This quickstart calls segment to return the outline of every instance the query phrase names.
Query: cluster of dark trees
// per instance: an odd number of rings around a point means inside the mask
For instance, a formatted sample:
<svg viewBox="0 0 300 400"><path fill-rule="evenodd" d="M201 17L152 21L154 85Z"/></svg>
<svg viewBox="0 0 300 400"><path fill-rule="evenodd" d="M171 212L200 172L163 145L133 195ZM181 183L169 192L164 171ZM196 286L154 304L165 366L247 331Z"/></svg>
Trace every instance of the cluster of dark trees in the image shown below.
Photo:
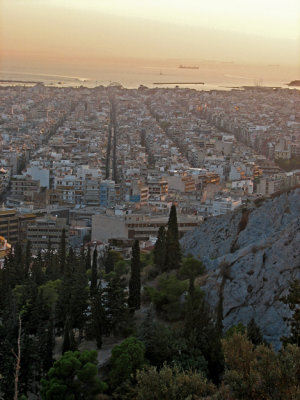
<svg viewBox="0 0 300 400"><path fill-rule="evenodd" d="M138 241L133 242L131 262L124 261L119 254L109 249L101 258L96 249L88 247L79 254L66 247L65 234L63 230L59 251L53 252L50 242L47 251L33 258L29 242L24 250L18 244L6 258L0 277L0 398L25 399L30 392L43 399L93 399L102 392L102 398L127 399L240 399L261 399L286 398L297 399L300 393L300 328L300 285L298 281L292 283L289 293L283 300L293 312L288 321L291 327L291 335L283 339L284 347L278 354L265 342L255 321L251 319L247 327L240 324L224 332L222 324L222 302L212 311L195 280L206 271L202 263L191 256L183 257L180 250L176 212L176 208L172 205L167 228L160 228L153 254L142 260ZM98 375L96 351L78 351L78 347L83 340L94 340L100 350L105 336L111 336L124 341L113 348L111 361L101 382ZM145 271L149 262L159 276L147 286ZM135 318L135 311L140 309L142 301L148 310L144 317ZM285 374L287 367L294 380L287 386ZM266 373L266 367L274 370L270 377ZM141 292L141 278L145 286Z"/></svg>
<svg viewBox="0 0 300 400"><path fill-rule="evenodd" d="M13 398L17 389L19 397L29 392L39 394L39 382L52 366L55 343L61 338L61 345L55 351L63 354L69 351L76 351L83 339L95 340L99 349L102 345L102 337L111 335L125 337L132 331L133 311L140 307L140 297L139 242L134 242L129 287L124 276L114 272L113 252L108 251L103 260L103 279L99 273L99 259L96 248L91 251L90 247L77 256L71 247L67 252L65 234L63 230L59 250L55 253L51 248L51 243L45 253L32 257L29 241L24 252L18 244L9 254L0 273L0 398Z"/></svg>

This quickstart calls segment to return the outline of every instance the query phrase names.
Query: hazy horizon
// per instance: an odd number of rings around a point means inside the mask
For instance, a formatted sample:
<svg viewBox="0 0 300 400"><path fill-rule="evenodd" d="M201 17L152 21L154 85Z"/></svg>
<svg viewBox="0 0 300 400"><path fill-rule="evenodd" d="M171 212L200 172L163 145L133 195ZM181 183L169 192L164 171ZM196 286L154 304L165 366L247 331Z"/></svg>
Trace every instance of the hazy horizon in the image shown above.
<svg viewBox="0 0 300 400"><path fill-rule="evenodd" d="M179 62L201 62L205 60L243 64L273 64L288 65L300 68L300 22L300 5L295 0L262 0L244 1L243 6L235 0L227 0L226 5L219 0L212 0L208 6L191 0L187 0L184 8L181 2L165 0L165 2L152 1L151 5L143 0L130 0L121 2L120 0L101 1L89 0L58 1L54 0L1 0L1 70L53 70L59 67L63 70L97 69L102 66L129 64L142 65L174 65Z"/></svg>

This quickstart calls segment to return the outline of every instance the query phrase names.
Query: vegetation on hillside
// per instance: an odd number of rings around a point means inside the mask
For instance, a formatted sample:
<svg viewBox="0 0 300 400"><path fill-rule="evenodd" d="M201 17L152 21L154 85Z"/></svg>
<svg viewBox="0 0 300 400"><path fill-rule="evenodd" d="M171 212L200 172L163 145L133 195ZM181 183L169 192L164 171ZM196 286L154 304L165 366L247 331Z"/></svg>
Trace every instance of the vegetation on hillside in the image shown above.
<svg viewBox="0 0 300 400"><path fill-rule="evenodd" d="M110 249L100 259L96 249L89 248L76 255L72 248L67 249L63 231L59 252L54 252L50 246L45 253L32 257L30 242L24 250L18 246L7 256L0 277L0 399L25 399L32 393L42 399L126 399L130 400L149 399L186 399L244 400L300 399L299 294L299 281L292 282L288 294L282 299L291 311L286 319L291 328L290 336L283 338L283 348L277 353L264 340L257 321L251 319L246 327L240 323L224 332L222 322L223 313L222 294L216 310L210 308L203 292L197 284L197 278L205 273L205 266L191 256L182 257L179 244L176 209L172 208L166 230L161 228L153 254L141 254L138 241L133 244L131 261L124 260L120 254ZM109 364L104 367L97 364L101 359L101 348L108 337L114 344ZM99 352L91 349L79 351L81 344L90 345ZM142 276L145 281L142 289Z"/></svg>

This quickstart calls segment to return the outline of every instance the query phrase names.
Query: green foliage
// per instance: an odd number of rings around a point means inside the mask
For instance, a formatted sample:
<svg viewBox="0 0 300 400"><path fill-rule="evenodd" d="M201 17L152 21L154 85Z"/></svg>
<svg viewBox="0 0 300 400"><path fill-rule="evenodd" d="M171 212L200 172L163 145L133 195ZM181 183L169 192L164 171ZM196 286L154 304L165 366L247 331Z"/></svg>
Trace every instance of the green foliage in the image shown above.
<svg viewBox="0 0 300 400"><path fill-rule="evenodd" d="M114 269L116 274L120 276L122 275L126 275L129 271L130 267L129 264L126 260L120 260L116 262Z"/></svg>
<svg viewBox="0 0 300 400"><path fill-rule="evenodd" d="M181 331L175 331L169 327L157 322L154 322L152 313L148 313L147 317L140 328L139 338L145 345L146 350L145 355L150 364L161 368L165 362L166 364L172 365L176 364L181 370L187 370L191 369L200 372L207 373L207 364L199 348L190 340L181 335Z"/></svg>
<svg viewBox="0 0 300 400"><path fill-rule="evenodd" d="M54 281L49 280L44 284L38 287L38 293L41 294L44 300L48 305L51 310L54 310L58 299L62 281L58 279Z"/></svg>
<svg viewBox="0 0 300 400"><path fill-rule="evenodd" d="M106 325L106 329L107 333L112 333L117 336L126 334L130 328L130 316L129 311L127 305L127 300L126 283L124 279L114 274L110 278L105 289L103 291L103 305L106 313L105 317Z"/></svg>
<svg viewBox="0 0 300 400"><path fill-rule="evenodd" d="M53 366L49 371L46 378L41 380L41 395L43 400L93 400L97 394L101 393L107 389L106 384L101 381L97 375L97 351L86 351L81 352L77 351L73 352L70 351L65 353L58 361L54 362Z"/></svg>
<svg viewBox="0 0 300 400"><path fill-rule="evenodd" d="M225 335L225 339L229 339L230 338L235 334L239 334L243 335L246 334L246 326L239 322L238 324L231 327L227 330Z"/></svg>
<svg viewBox="0 0 300 400"><path fill-rule="evenodd" d="M181 264L181 251L179 241L179 236L177 220L177 216L176 209L175 205L172 205L169 216L167 233L166 236L166 240L165 263L165 270L170 270L179 268Z"/></svg>
<svg viewBox="0 0 300 400"><path fill-rule="evenodd" d="M66 233L64 228L63 228L61 236L60 244L58 252L59 258L59 266L61 275L63 275L65 273L66 261Z"/></svg>
<svg viewBox="0 0 300 400"><path fill-rule="evenodd" d="M224 382L230 389L230 398L250 400L265 400L298 399L300 395L300 350L298 346L290 345L282 349L276 354L272 348L264 345L255 346L242 334L234 333L231 337L222 341L224 351L226 367L224 378Z"/></svg>
<svg viewBox="0 0 300 400"><path fill-rule="evenodd" d="M207 303L205 300L203 292L199 289L195 289L191 296L190 292L186 297L184 312L183 335L191 346L200 350L204 357L207 363L208 373L208 377L218 384L224 367L224 361L220 339L219 330Z"/></svg>
<svg viewBox="0 0 300 400"><path fill-rule="evenodd" d="M152 252L148 252L146 253L141 253L140 256L141 269L142 269L147 266L153 264L153 254Z"/></svg>
<svg viewBox="0 0 300 400"><path fill-rule="evenodd" d="M288 295L281 300L290 307L289 308L292 314L291 317L284 318L288 323L290 327L290 337L283 337L282 340L284 344L291 343L300 346L300 280L294 280L290 286Z"/></svg>
<svg viewBox="0 0 300 400"><path fill-rule="evenodd" d="M139 243L136 239L132 247L131 270L131 274L129 282L129 287L128 306L130 310L134 311L140 308L141 300L141 287L140 268L141 270L140 261L140 252Z"/></svg>
<svg viewBox="0 0 300 400"><path fill-rule="evenodd" d="M170 321L179 320L182 315L183 301L181 297L188 288L188 281L182 281L178 279L173 275L168 276L164 273L159 279L157 289L152 287L145 287L145 291L150 297L155 306L157 311L166 319Z"/></svg>
<svg viewBox="0 0 300 400"><path fill-rule="evenodd" d="M194 283L197 276L202 275L204 274L206 270L202 262L194 258L193 256L189 255L189 256L183 259L183 263L178 272L179 277L182 279L189 279L189 291L191 294L194 290Z"/></svg>
<svg viewBox="0 0 300 400"><path fill-rule="evenodd" d="M121 344L114 347L112 351L111 366L109 376L109 384L111 388L115 388L127 380L131 381L134 380L134 377L136 370L142 368L144 364L145 347L143 343L134 337L132 336L124 340Z"/></svg>
<svg viewBox="0 0 300 400"><path fill-rule="evenodd" d="M106 255L104 259L104 261L105 273L108 274L114 271L115 260L116 256L113 252L112 250L109 250Z"/></svg>
<svg viewBox="0 0 300 400"><path fill-rule="evenodd" d="M153 260L155 265L159 268L160 272L164 272L165 271L166 251L166 234L165 229L162 225L159 229L158 234L153 253Z"/></svg>
<svg viewBox="0 0 300 400"><path fill-rule="evenodd" d="M159 399L178 400L199 399L214 394L216 390L215 386L207 381L202 374L191 370L186 371L182 371L177 367L164 366L160 371L155 367L149 367L137 372L137 386L136 391L138 400L155 400Z"/></svg>
<svg viewBox="0 0 300 400"><path fill-rule="evenodd" d="M92 269L91 277L90 292L91 296L93 296L97 290L97 286L98 270L98 255L96 247L95 248L93 252L93 256Z"/></svg>
<svg viewBox="0 0 300 400"><path fill-rule="evenodd" d="M247 337L249 341L250 341L256 346L264 343L264 340L259 327L256 323L253 317L249 322L247 326Z"/></svg>

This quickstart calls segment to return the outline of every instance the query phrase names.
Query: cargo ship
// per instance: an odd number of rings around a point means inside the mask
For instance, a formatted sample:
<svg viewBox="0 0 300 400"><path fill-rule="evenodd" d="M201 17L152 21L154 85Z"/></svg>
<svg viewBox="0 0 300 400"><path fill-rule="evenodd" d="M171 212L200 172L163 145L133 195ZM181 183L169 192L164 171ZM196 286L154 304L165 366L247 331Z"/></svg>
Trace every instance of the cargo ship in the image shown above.
<svg viewBox="0 0 300 400"><path fill-rule="evenodd" d="M197 66L191 66L179 65L179 67L177 68L184 69L199 69L199 67Z"/></svg>

